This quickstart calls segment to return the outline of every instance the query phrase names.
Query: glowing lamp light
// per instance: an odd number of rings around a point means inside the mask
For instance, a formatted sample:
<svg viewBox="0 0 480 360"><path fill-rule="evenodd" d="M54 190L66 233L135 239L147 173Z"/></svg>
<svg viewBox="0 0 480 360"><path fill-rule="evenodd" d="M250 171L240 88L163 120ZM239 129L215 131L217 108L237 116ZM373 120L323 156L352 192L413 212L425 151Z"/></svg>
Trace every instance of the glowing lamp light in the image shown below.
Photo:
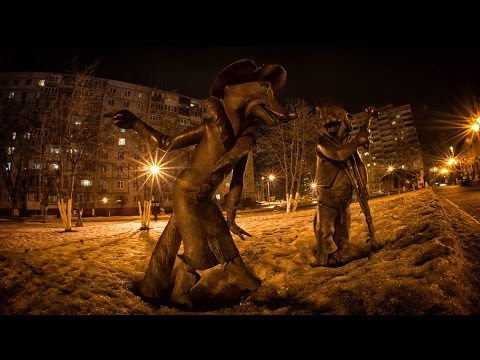
<svg viewBox="0 0 480 360"><path fill-rule="evenodd" d="M150 172L155 175L156 175L160 172L160 168L156 165L152 165L151 167L150 165Z"/></svg>
<svg viewBox="0 0 480 360"><path fill-rule="evenodd" d="M442 168L440 171L441 174L445 174L449 172L448 169Z"/></svg>
<svg viewBox="0 0 480 360"><path fill-rule="evenodd" d="M108 201L108 200L105 196L102 200L102 203L106 204Z"/></svg>
<svg viewBox="0 0 480 360"><path fill-rule="evenodd" d="M317 188L317 184L315 183L311 183L311 185L310 185L312 189L316 189Z"/></svg>
<svg viewBox="0 0 480 360"><path fill-rule="evenodd" d="M272 173L272 175L268 175L270 176L268 177L270 181L272 181L276 178L275 177Z"/></svg>
<svg viewBox="0 0 480 360"><path fill-rule="evenodd" d="M478 118L476 123L472 125L472 130L475 132L479 132L480 128L480 118Z"/></svg>
<svg viewBox="0 0 480 360"><path fill-rule="evenodd" d="M393 172L394 168L393 166L390 166L387 168L388 172Z"/></svg>
<svg viewBox="0 0 480 360"><path fill-rule="evenodd" d="M447 165L451 166L457 163L457 160L454 158L449 158L447 162Z"/></svg>

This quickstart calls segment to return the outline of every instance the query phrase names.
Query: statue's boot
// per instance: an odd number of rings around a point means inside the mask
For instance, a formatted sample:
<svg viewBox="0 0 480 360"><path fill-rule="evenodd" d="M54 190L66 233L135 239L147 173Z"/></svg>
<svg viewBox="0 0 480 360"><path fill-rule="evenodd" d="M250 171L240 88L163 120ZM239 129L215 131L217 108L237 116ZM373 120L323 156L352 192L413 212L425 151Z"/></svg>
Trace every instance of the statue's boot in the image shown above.
<svg viewBox="0 0 480 360"><path fill-rule="evenodd" d="M237 278L237 283L242 290L246 290L253 291L257 290L260 286L261 282L248 271L241 257L237 255L235 258L227 262L225 266L224 270L228 271Z"/></svg>
<svg viewBox="0 0 480 360"><path fill-rule="evenodd" d="M317 260L317 266L328 266L328 254L324 254L320 253L317 252L316 256Z"/></svg>
<svg viewBox="0 0 480 360"><path fill-rule="evenodd" d="M171 296L171 300L175 303L179 305L179 307L185 310L191 310L193 306L189 298L190 291L195 284L199 281L200 275L192 268L182 261L177 270L174 287Z"/></svg>

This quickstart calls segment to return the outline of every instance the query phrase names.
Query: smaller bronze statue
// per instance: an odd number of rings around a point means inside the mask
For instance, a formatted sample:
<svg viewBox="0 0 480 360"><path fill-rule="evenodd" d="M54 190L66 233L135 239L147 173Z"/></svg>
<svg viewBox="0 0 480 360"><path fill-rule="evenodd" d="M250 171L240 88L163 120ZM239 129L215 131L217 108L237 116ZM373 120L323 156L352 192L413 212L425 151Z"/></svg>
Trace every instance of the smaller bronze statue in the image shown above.
<svg viewBox="0 0 480 360"><path fill-rule="evenodd" d="M276 93L284 87L286 80L286 72L280 65L271 64L258 67L252 60L245 59L236 62L223 69L213 82L210 89L211 98L204 100L204 105L210 117L202 124L173 135L166 135L150 127L129 111L121 110L114 115L115 125L122 128L135 130L152 146L168 151L196 145L188 165L178 176L175 182L173 194L173 215L162 234L154 250L140 290L144 297L158 299L168 297L180 307L191 310L190 290L201 279L197 270L208 269L218 264L224 264L224 269L234 275L240 288L254 292L260 285L260 281L247 270L232 237L231 232L244 239L243 235L252 236L235 224L235 219L242 193L244 173L248 155L255 144L254 131L258 120L268 126L295 118L297 114L288 114L275 98ZM226 221L214 198L215 191L233 169L229 192L226 197L227 218ZM178 256L180 260L175 279L171 279L175 258L182 241L184 252Z"/></svg>
<svg viewBox="0 0 480 360"><path fill-rule="evenodd" d="M314 230L316 238L317 262L319 267L335 263L341 252L348 245L350 237L350 207L354 189L366 218L371 242L375 247L374 227L368 204L367 177L366 169L358 153L357 148L369 143L369 136L368 127L371 120L379 116L375 108L369 107L365 110L369 116L355 137L351 138L352 125L345 110L335 104L321 108L317 106L316 110L320 119L319 126L319 138L316 146L317 158L315 181L317 185L317 210L314 220Z"/></svg>

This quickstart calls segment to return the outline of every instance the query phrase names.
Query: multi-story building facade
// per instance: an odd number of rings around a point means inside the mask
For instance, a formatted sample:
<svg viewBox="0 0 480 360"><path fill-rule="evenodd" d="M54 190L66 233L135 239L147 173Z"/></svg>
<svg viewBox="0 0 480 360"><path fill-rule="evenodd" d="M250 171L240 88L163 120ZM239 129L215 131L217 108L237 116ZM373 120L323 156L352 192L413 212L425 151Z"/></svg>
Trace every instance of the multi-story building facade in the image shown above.
<svg viewBox="0 0 480 360"><path fill-rule="evenodd" d="M475 180L480 179L480 129L479 131L480 123L480 117L471 125L472 130L466 137L463 143L459 152L459 158L463 172L463 177L466 179Z"/></svg>
<svg viewBox="0 0 480 360"><path fill-rule="evenodd" d="M408 104L395 107L391 104L378 108L379 116L369 128L371 139L369 149L361 148L361 155L366 165L369 178L369 191L385 191L397 189L413 182L417 187L424 187L424 167L419 140L411 108ZM352 115L352 121L353 130L352 137L357 134L360 126L364 123L367 117L366 111Z"/></svg>
<svg viewBox="0 0 480 360"><path fill-rule="evenodd" d="M155 186L151 190L149 182L145 183L146 176L142 176L144 165L151 158L145 151L142 142L134 132L115 127L112 121L109 137L115 139L108 149L98 150L94 157L89 159L89 163L81 165L77 175L78 189L75 200L84 208L84 215L131 215L138 214L138 201L152 196L154 202L162 201L167 205L171 197L171 189L175 176L186 164L189 154L188 150L170 155L173 159L170 163L175 169L166 171L171 176L164 176L159 187ZM127 109L154 128L166 134L173 134L202 123L208 114L204 112L201 100L178 94L136 84L113 80L89 77L90 86L96 88L97 94L98 117L122 109ZM11 73L0 73L0 100L10 99L24 103L36 101L49 101L68 81L71 75L45 72L15 72ZM38 173L43 165L34 159L30 159L25 181L26 185L24 193L20 194L24 209L30 214L39 212L41 208L40 203ZM243 198L255 199L255 195L252 156L249 157L245 174ZM10 214L12 206L9 194L0 176L0 213ZM47 197L49 213L57 213L57 196L51 192ZM215 196L220 200L228 190L228 177ZM47 150L54 155L58 148L52 143ZM96 134L101 137L106 134Z"/></svg>

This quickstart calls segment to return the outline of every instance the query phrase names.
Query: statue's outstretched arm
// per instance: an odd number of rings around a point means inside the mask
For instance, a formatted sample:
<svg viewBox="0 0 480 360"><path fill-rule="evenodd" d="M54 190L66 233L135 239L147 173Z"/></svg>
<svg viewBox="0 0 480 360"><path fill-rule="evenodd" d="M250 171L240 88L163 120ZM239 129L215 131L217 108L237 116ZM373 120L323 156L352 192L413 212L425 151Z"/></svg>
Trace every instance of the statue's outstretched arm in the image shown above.
<svg viewBox="0 0 480 360"><path fill-rule="evenodd" d="M165 151L178 149L199 143L204 135L204 124L186 130L174 135L166 135L148 125L128 110L121 110L112 115L117 127L134 130L148 143L151 148L155 148L157 147Z"/></svg>

